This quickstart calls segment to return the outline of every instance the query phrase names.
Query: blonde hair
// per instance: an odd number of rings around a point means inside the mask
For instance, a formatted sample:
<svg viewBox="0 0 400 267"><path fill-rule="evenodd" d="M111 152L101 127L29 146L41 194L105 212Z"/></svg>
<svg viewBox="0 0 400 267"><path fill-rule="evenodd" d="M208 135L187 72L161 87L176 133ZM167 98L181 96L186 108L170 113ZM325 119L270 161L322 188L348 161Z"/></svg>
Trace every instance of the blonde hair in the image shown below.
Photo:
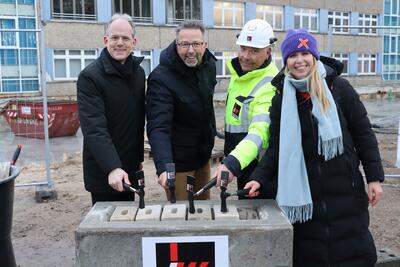
<svg viewBox="0 0 400 267"><path fill-rule="evenodd" d="M314 64L312 68L311 69L310 74L308 77L308 81L310 89L310 95L315 95L319 101L322 107L323 112L325 112L329 109L330 105L330 103L325 93L323 81L320 76L317 69L317 62L315 58L313 57ZM290 73L288 68L286 64L285 70L285 74Z"/></svg>

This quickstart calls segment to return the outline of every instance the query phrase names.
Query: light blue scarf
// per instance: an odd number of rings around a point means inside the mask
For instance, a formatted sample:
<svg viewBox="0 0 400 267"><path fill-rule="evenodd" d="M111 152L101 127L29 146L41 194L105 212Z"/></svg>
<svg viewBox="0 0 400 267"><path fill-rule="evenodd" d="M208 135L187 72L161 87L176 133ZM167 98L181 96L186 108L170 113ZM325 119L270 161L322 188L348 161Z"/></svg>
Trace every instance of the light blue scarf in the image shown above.
<svg viewBox="0 0 400 267"><path fill-rule="evenodd" d="M296 91L305 92L309 92L309 77L300 80L296 80L289 74L285 77L281 112L279 152L278 185L277 203L288 218L291 223L304 222L312 218L313 206L303 151L302 145L301 130L297 106ZM311 99L313 106L312 113L318 122L318 154L323 155L326 162L338 155L343 153L343 142L341 129L336 106L331 93L325 81L326 73L324 66L320 61L317 61L318 72L323 83L325 92L330 104L329 109L324 113L321 104L315 95L311 95Z"/></svg>

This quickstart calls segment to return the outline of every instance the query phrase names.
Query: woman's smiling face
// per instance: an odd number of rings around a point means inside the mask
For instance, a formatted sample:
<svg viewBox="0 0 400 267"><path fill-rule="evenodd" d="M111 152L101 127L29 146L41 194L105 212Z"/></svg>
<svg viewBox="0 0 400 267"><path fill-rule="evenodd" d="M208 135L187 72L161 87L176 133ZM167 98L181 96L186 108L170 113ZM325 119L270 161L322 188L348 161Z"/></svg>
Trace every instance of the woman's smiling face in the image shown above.
<svg viewBox="0 0 400 267"><path fill-rule="evenodd" d="M293 77L297 79L301 79L305 78L310 74L311 70L315 63L314 58L314 57L311 53L307 52L298 52L291 54L287 59L287 66L290 73Z"/></svg>

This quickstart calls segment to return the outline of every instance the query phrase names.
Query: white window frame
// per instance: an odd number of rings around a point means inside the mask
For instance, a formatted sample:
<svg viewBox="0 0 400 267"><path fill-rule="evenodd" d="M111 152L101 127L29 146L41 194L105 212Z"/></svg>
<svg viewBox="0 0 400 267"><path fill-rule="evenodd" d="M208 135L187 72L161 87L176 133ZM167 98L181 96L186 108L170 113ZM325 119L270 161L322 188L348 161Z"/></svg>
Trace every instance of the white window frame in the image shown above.
<svg viewBox="0 0 400 267"><path fill-rule="evenodd" d="M18 32L13 32L15 35L15 45L3 46L1 40L0 43L0 48L9 48L18 49L20 43L19 36ZM0 16L0 19L9 20L14 20L14 25L16 26L12 29L19 29L18 17L10 16ZM1 32L0 37L3 37L1 36L7 32ZM11 28L10 30L12 30Z"/></svg>
<svg viewBox="0 0 400 267"><path fill-rule="evenodd" d="M149 73L146 74L146 77L148 77L148 76L153 69L153 58L152 54L153 54L151 50L134 50L133 52L134 56L140 57L144 57L143 61L141 62L148 61L150 62L150 68Z"/></svg>
<svg viewBox="0 0 400 267"><path fill-rule="evenodd" d="M40 91L40 62L39 43L38 35L39 34L35 33L36 43L36 47L30 47L20 46L20 34L16 30L15 35L15 45L8 45L3 46L0 41L0 49L8 49L17 50L17 54L24 50L35 50L37 56L36 60L36 64L32 64L22 63L21 55L19 56L17 61L13 64L6 64L4 65L0 64L0 74L4 72L8 72L8 70L12 73L18 73L18 75L15 75L9 78L5 78L0 75L0 94L5 93L10 93L9 91L4 91L3 85L3 81L16 81L19 85L19 91L11 91L11 93L21 93L32 92L36 92ZM35 19L35 28L37 28L37 17L36 12L34 16L0 16L1 19L13 20L15 27L12 29L24 31L19 28L19 18ZM23 90L22 85L23 81L36 81L39 88L36 90ZM16 7L17 15L19 12L19 4Z"/></svg>
<svg viewBox="0 0 400 267"><path fill-rule="evenodd" d="M97 19L97 2L99 1L93 0L93 2L94 14L85 14L84 9L85 5L85 1L91 1L89 0L79 0L81 1L82 13L76 13L76 4L75 4L77 0L51 0L51 17L52 19L61 20L76 20L93 21ZM63 2L68 2L68 1L72 2L73 9L73 13L64 13L63 10ZM54 1L59 1L60 11L59 13L54 12Z"/></svg>
<svg viewBox="0 0 400 267"><path fill-rule="evenodd" d="M218 78L226 78L232 76L228 73L228 69L226 64L228 60L230 60L238 56L238 52L226 51L214 51L214 54L217 59L217 60L222 62L222 71L221 69L222 74L218 74L217 77Z"/></svg>
<svg viewBox="0 0 400 267"><path fill-rule="evenodd" d="M296 23L296 17L299 17L300 25L297 25L295 24L295 28L303 28L311 32L318 32L319 28L319 24L318 11L317 9L295 8L294 17L295 17L295 21ZM303 18L306 18L308 21L309 27L307 27L304 25L303 24ZM312 25L313 18L317 19L315 20L316 22L315 29L311 29L313 28Z"/></svg>
<svg viewBox="0 0 400 267"><path fill-rule="evenodd" d="M376 14L361 14L360 12L359 17L359 26L378 26L378 15ZM359 35L377 35L378 33L377 29L369 29L363 28L359 30ZM368 24L370 25L365 25Z"/></svg>
<svg viewBox="0 0 400 267"><path fill-rule="evenodd" d="M376 75L377 62L377 58L376 54L358 54L358 75ZM376 70L372 71L371 72L372 64L374 61L375 69ZM368 63L367 70L365 68L365 63Z"/></svg>
<svg viewBox="0 0 400 267"><path fill-rule="evenodd" d="M282 6L265 5L257 4L256 11L256 17L264 20L271 24L272 28L275 30L283 30L284 28L284 7ZM281 19L280 23L281 27L277 27L278 22L277 24L278 16L276 15L280 15ZM272 20L267 19L268 17L272 17Z"/></svg>
<svg viewBox="0 0 400 267"><path fill-rule="evenodd" d="M332 11L328 11L328 25L329 23L330 25L329 20L332 20L331 26L349 26L350 24L350 12ZM333 28L333 33L342 34L349 34L349 28ZM339 20L339 24L335 23Z"/></svg>
<svg viewBox="0 0 400 267"><path fill-rule="evenodd" d="M177 6L176 8L177 3L175 2L178 0L166 0L167 10L167 24L177 24L181 23L185 21L202 21L202 1L199 1L200 4L199 9L200 15L199 13L199 18L193 18L193 10L194 12L193 4L194 6L193 0L180 0L183 1L184 10L184 14L186 14L188 12L190 13L190 17L189 19L185 19L185 15L184 16L183 15L184 19L176 18L176 12ZM173 8L171 9L170 5L170 1L172 1L172 4ZM185 8L187 4L188 6L189 4L189 8ZM171 17L171 12L173 13Z"/></svg>
<svg viewBox="0 0 400 267"><path fill-rule="evenodd" d="M400 49L399 51L400 43L400 36L397 35L393 33L394 34L389 34L384 37L388 38L387 42L389 43L388 52L384 52L383 55L382 74L389 74L387 75L396 74L400 74L400 64L396 63L398 62L398 57L400 57ZM388 59L388 63L385 63L385 58L387 57ZM394 43L394 46L391 45Z"/></svg>
<svg viewBox="0 0 400 267"><path fill-rule="evenodd" d="M349 54L345 53L332 53L331 56L332 57L344 64L346 67L347 68L343 70L342 75L347 76L349 75Z"/></svg>
<svg viewBox="0 0 400 267"><path fill-rule="evenodd" d="M74 60L79 59L81 64L81 69L82 71L85 67L85 60L90 59L95 60L98 56L98 50L96 49L57 49L53 50L53 74L54 80L77 80L78 77L71 77L70 70L70 60ZM56 71L55 60L65 60L65 64L66 72L65 77L56 77ZM70 55L70 51L80 51L80 55ZM57 55L56 56L55 51L65 51L65 55ZM95 55L87 55L86 56L85 51L93 51Z"/></svg>
<svg viewBox="0 0 400 267"><path fill-rule="evenodd" d="M130 15L135 23L151 23L153 19L152 9L153 1L149 0L131 0L131 9L129 12L124 10L124 6L123 5L124 1L122 0L113 0L112 3L113 6L112 9L114 13L126 13ZM143 14L143 2L147 2L150 1L150 16L148 17L144 17ZM139 13L142 15L138 17L134 16L134 2L138 2L137 1L139 2ZM115 2L118 1L120 9L116 11Z"/></svg>
<svg viewBox="0 0 400 267"><path fill-rule="evenodd" d="M213 25L217 28L241 28L244 24L244 18L245 12L244 3L240 2L217 1L216 1L214 1L214 17L216 13L215 10L221 9L220 15L221 13L221 21L222 25ZM225 15L226 11L231 11L233 15L232 18L233 21L229 21L230 25L226 25L225 20ZM240 22L236 22L236 13L240 11L242 13L242 17ZM214 20L215 22L215 17Z"/></svg>

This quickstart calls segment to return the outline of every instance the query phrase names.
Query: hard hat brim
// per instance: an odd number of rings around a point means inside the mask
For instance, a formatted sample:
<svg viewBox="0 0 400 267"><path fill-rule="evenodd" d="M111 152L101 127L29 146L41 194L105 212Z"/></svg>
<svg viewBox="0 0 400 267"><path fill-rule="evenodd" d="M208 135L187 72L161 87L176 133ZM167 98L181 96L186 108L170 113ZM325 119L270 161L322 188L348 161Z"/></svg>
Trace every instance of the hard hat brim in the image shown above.
<svg viewBox="0 0 400 267"><path fill-rule="evenodd" d="M263 48L272 47L272 44L268 44L264 46L260 45L255 45L254 43L248 42L242 42L238 41L237 40L236 45L250 47L254 48L258 48L262 49Z"/></svg>

